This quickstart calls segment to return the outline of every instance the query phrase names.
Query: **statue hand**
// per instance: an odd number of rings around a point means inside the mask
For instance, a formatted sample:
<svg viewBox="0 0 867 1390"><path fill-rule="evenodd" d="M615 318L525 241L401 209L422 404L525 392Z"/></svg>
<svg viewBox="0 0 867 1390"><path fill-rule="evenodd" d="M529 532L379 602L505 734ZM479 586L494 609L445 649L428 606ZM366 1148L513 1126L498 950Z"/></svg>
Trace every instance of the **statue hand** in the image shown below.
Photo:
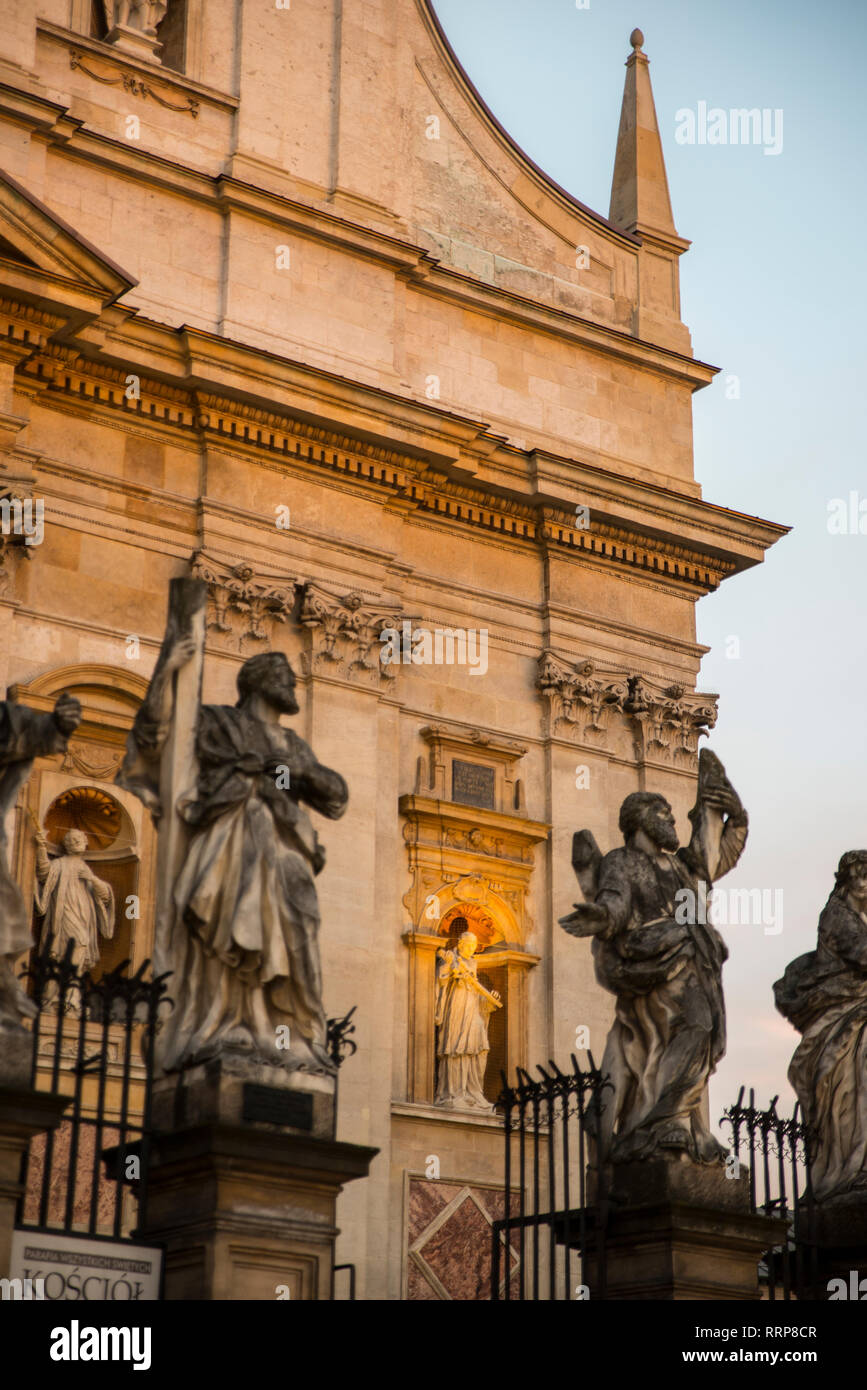
<svg viewBox="0 0 867 1390"><path fill-rule="evenodd" d="M714 787L707 790L702 796L703 804L713 807L728 815L742 814L743 809L740 799L731 787Z"/></svg>
<svg viewBox="0 0 867 1390"><path fill-rule="evenodd" d="M63 691L56 701L53 712L54 721L61 733L68 737L77 729L81 721L81 706L79 700Z"/></svg>
<svg viewBox="0 0 867 1390"><path fill-rule="evenodd" d="M196 653L196 643L193 637L184 637L177 642L172 649L165 663L164 671L168 673L174 672L188 663Z"/></svg>
<svg viewBox="0 0 867 1390"><path fill-rule="evenodd" d="M574 904L574 912L559 920L559 924L567 933L579 937L595 935L604 929L611 922L607 907L602 904L590 903Z"/></svg>

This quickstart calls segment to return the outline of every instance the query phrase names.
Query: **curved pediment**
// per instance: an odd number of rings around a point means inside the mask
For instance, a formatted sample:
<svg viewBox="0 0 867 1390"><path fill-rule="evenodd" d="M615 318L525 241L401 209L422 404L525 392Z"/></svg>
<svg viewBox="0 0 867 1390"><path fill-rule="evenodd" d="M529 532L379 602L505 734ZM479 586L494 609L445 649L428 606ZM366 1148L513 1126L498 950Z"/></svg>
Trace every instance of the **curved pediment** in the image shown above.
<svg viewBox="0 0 867 1390"><path fill-rule="evenodd" d="M441 96L445 105L450 105L445 86L450 85L455 97L470 110L474 119L461 133L481 164L510 194L519 208L560 235L571 234L575 226L590 224L628 243L635 243L638 239L573 196L535 163L508 133L488 106L463 67L452 46L430 0L415 0L438 60L439 74L435 73L433 65L418 54L417 62L433 93ZM497 145L504 161L494 167L485 148L486 137Z"/></svg>

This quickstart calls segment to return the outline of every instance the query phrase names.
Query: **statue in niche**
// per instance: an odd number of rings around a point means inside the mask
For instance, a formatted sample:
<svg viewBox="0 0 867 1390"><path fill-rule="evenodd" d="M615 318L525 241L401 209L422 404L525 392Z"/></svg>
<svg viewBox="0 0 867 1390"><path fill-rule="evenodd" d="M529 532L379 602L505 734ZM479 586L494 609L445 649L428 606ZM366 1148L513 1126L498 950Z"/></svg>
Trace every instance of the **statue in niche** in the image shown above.
<svg viewBox="0 0 867 1390"><path fill-rule="evenodd" d="M333 1075L335 1067L328 1053L318 938L320 921L314 880L326 858L303 804L335 820L345 812L349 792L341 775L321 765L306 742L279 721L299 711L292 668L282 652L263 652L242 663L237 678L238 699L235 707L201 705L199 695L204 644L206 586L202 580L173 580L166 634L146 698L136 717L117 782L141 797L158 822L158 895L154 968L174 974L168 988L175 1004L158 1038L158 1061L166 1072L231 1052L284 1067ZM198 672L186 686L180 678L196 664Z"/></svg>
<svg viewBox="0 0 867 1390"><path fill-rule="evenodd" d="M82 830L72 829L63 838L61 855L50 860L46 836L40 829L35 837L37 843L35 905L37 913L45 917L40 938L40 947L51 942L51 954L59 958L64 957L69 941L73 942L72 963L82 970L90 970L99 960L99 937L112 938L115 926L115 904L112 886L96 876L83 858L88 846L87 836Z"/></svg>
<svg viewBox="0 0 867 1390"><path fill-rule="evenodd" d="M138 30L152 37L156 35L157 27L166 14L168 7L166 0L114 0L106 6L115 26L120 25Z"/></svg>
<svg viewBox="0 0 867 1390"><path fill-rule="evenodd" d="M22 1030L22 1018L35 1016L35 1004L26 994L14 974L14 965L17 957L30 950L33 944L30 926L21 893L8 868L6 825L8 814L15 803L19 789L28 778L35 758L66 752L68 741L81 722L81 707L78 700L64 692L57 699L53 711L45 713L11 702L0 702L0 1026Z"/></svg>
<svg viewBox="0 0 867 1390"><path fill-rule="evenodd" d="M727 1155L705 1124L702 1109L706 1086L726 1046L722 967L729 951L707 915L708 887L738 863L747 837L748 817L719 760L706 748L700 754L696 805L690 813L693 830L689 845L680 848L672 810L664 796L647 792L630 793L622 804L619 821L626 845L602 857L589 830L575 834L572 861L587 900L560 923L569 934L593 937L592 952L598 981L616 996L616 1016L606 1042L602 1068L614 1088L605 1094L598 1145L600 1161L624 1162L657 1154L685 1156L698 1163L717 1163Z"/></svg>
<svg viewBox="0 0 867 1390"><path fill-rule="evenodd" d="M463 931L454 949L441 948L437 953L436 1001L437 1055L439 1066L436 1104L450 1109L492 1111L494 1107L484 1095L483 1084L489 1049L488 1020L491 1013L502 1006L499 993L487 990L478 980L475 953L478 943L477 938L471 931Z"/></svg>
<svg viewBox="0 0 867 1390"><path fill-rule="evenodd" d="M813 1195L819 1201L842 1199L867 1201L867 849L846 852L840 859L833 889L819 919L817 949L794 959L774 986L776 1007L802 1035L787 1074L800 1102L803 1117L811 1133L811 1174Z"/></svg>

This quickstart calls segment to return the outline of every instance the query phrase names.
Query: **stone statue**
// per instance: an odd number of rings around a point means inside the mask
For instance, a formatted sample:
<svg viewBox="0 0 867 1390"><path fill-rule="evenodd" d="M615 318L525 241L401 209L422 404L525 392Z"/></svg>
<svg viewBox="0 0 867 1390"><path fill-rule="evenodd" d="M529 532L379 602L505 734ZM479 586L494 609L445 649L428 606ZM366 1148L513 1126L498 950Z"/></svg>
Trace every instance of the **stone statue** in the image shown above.
<svg viewBox="0 0 867 1390"><path fill-rule="evenodd" d="M266 651L245 661L238 672L236 707L200 705L197 696L180 698L175 676L203 651L206 586L199 580L177 580L173 584L167 633L151 683L128 740L126 758L115 780L139 796L156 814L160 839L169 839L175 814L185 836L172 865L158 848L158 872L168 903L157 917L154 968L174 972L168 988L175 1005L159 1036L158 1060L166 1072L228 1052L286 1067L332 1074L335 1067L327 1052L318 936L319 916L314 877L323 867L325 855L302 803L335 820L344 813L349 793L341 775L319 764L307 743L280 723L281 715L298 713L294 674L284 654ZM183 776L170 786L179 737L187 726L194 732Z"/></svg>
<svg viewBox="0 0 867 1390"><path fill-rule="evenodd" d="M701 1107L708 1080L726 1050L722 966L729 952L705 911L707 888L738 862L747 837L747 815L719 760L705 748L700 756L696 807L689 814L694 829L688 846L679 848L672 808L663 796L647 792L630 793L622 804L619 821L626 845L602 857L589 830L575 834L572 860L587 901L560 922L567 933L591 937L597 980L616 996L616 1016L607 1040L601 1068L614 1088L606 1096L598 1140L601 1161L625 1162L659 1153L683 1153L696 1162L715 1163L727 1153L705 1125Z"/></svg>
<svg viewBox="0 0 867 1390"><path fill-rule="evenodd" d="M90 970L99 960L99 937L112 938L115 926L115 908L113 891L110 885L96 876L83 858L87 848L87 835L73 828L62 840L63 853L50 861L45 836L40 830L35 837L37 843L35 907L37 912L45 917L40 942L42 948L50 941L52 955L63 958L69 941L73 942L72 962L81 970Z"/></svg>
<svg viewBox="0 0 867 1390"><path fill-rule="evenodd" d="M845 852L839 861L834 888L819 918L817 949L794 959L774 986L776 1007L803 1036L790 1062L788 1076L800 1102L803 1117L810 1131L812 1194L821 1202L844 1198L867 1201L867 849Z"/></svg>
<svg viewBox="0 0 867 1390"><path fill-rule="evenodd" d="M150 36L155 35L157 27L166 14L168 7L166 0L115 0L107 7L113 11L113 25L119 25L139 30Z"/></svg>
<svg viewBox="0 0 867 1390"><path fill-rule="evenodd" d="M458 940L456 950L442 949L438 950L436 1021L437 1030L437 1054L439 1065L436 1104L447 1108L492 1111L494 1107L484 1096L483 1084L489 1048L488 1017L496 1009L502 1007L497 991L489 991L479 982L474 954L478 943L474 933L465 930Z"/></svg>
<svg viewBox="0 0 867 1390"><path fill-rule="evenodd" d="M32 1017L36 1011L33 1001L24 992L14 974L15 959L34 945L21 891L9 872L6 833L7 816L15 803L19 789L29 776L34 758L66 751L68 740L81 721L80 702L64 692L58 698L52 712L44 713L10 702L0 702L0 1024L7 1028L20 1029L22 1017Z"/></svg>

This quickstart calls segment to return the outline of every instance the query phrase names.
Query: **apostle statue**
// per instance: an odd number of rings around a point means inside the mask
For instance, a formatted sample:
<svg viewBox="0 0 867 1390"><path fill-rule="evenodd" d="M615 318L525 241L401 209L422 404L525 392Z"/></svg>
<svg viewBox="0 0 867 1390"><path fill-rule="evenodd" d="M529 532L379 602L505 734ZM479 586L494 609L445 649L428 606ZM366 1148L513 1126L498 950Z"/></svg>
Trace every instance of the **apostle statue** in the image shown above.
<svg viewBox="0 0 867 1390"><path fill-rule="evenodd" d="M451 1109L466 1109L490 1112L495 1107L484 1096L483 1085L489 1049L488 1016L502 1006L498 992L487 990L478 979L474 954L478 945L476 935L465 930L458 939L456 949L438 950L436 1011L438 1074L436 1104Z"/></svg>
<svg viewBox="0 0 867 1390"><path fill-rule="evenodd" d="M789 1065L788 1077L797 1095L808 1131L813 1196L820 1202L842 1199L867 1201L867 850L852 850L841 856L833 889L819 919L817 949L794 959L774 986L776 1007L803 1036Z"/></svg>
<svg viewBox="0 0 867 1390"><path fill-rule="evenodd" d="M200 705L197 692L180 695L183 669L203 656L205 585L200 580L175 580L172 591L167 632L151 683L128 740L127 753L116 780L139 796L156 813L159 835L158 876L168 897L156 920L155 971L172 971L169 992L175 1004L158 1039L158 1061L166 1072L231 1051L287 1068L333 1074L334 1065L327 1051L319 946L319 914L314 880L326 858L304 804L335 820L344 813L349 793L341 775L319 764L307 742L281 724L281 717L298 713L293 670L283 653L266 651L245 661L237 674L236 706ZM184 832L172 863L163 851L171 836L173 816ZM177 751L189 728L192 732L188 754Z"/></svg>
<svg viewBox="0 0 867 1390"><path fill-rule="evenodd" d="M109 29L116 25L127 26L151 36L156 34L158 25L165 16L168 8L167 0L101 0L106 9Z"/></svg>
<svg viewBox="0 0 867 1390"><path fill-rule="evenodd" d="M0 1024L14 1029L21 1027L21 1018L35 1015L35 1005L24 992L14 974L15 959L33 946L30 926L21 892L9 871L6 836L7 817L16 800L18 790L29 776L34 758L65 752L69 738L82 720L79 701L64 692L58 698L52 712L39 712L13 702L0 702Z"/></svg>
<svg viewBox="0 0 867 1390"><path fill-rule="evenodd" d="M592 952L598 981L616 996L615 1019L607 1039L601 1068L614 1089L606 1094L598 1139L600 1161L624 1162L657 1154L682 1154L699 1163L716 1163L727 1154L708 1129L703 1114L704 1090L726 1047L722 968L729 952L707 916L708 887L737 863L747 838L747 815L719 760L706 749L701 751L696 805L690 813L693 830L689 845L680 848L671 807L663 796L648 792L633 792L623 801L618 822L626 844L602 857L589 830L575 834L572 859L587 900L560 923L572 935L593 937Z"/></svg>
<svg viewBox="0 0 867 1390"><path fill-rule="evenodd" d="M37 913L44 916L40 946L50 943L50 954L63 959L69 942L73 943L71 962L82 971L91 969L99 960L99 937L112 938L115 926L115 907L112 886L95 875L83 857L87 849L87 835L80 830L72 829L63 838L61 855L50 860L45 836L40 830L35 837L37 846L35 906Z"/></svg>

